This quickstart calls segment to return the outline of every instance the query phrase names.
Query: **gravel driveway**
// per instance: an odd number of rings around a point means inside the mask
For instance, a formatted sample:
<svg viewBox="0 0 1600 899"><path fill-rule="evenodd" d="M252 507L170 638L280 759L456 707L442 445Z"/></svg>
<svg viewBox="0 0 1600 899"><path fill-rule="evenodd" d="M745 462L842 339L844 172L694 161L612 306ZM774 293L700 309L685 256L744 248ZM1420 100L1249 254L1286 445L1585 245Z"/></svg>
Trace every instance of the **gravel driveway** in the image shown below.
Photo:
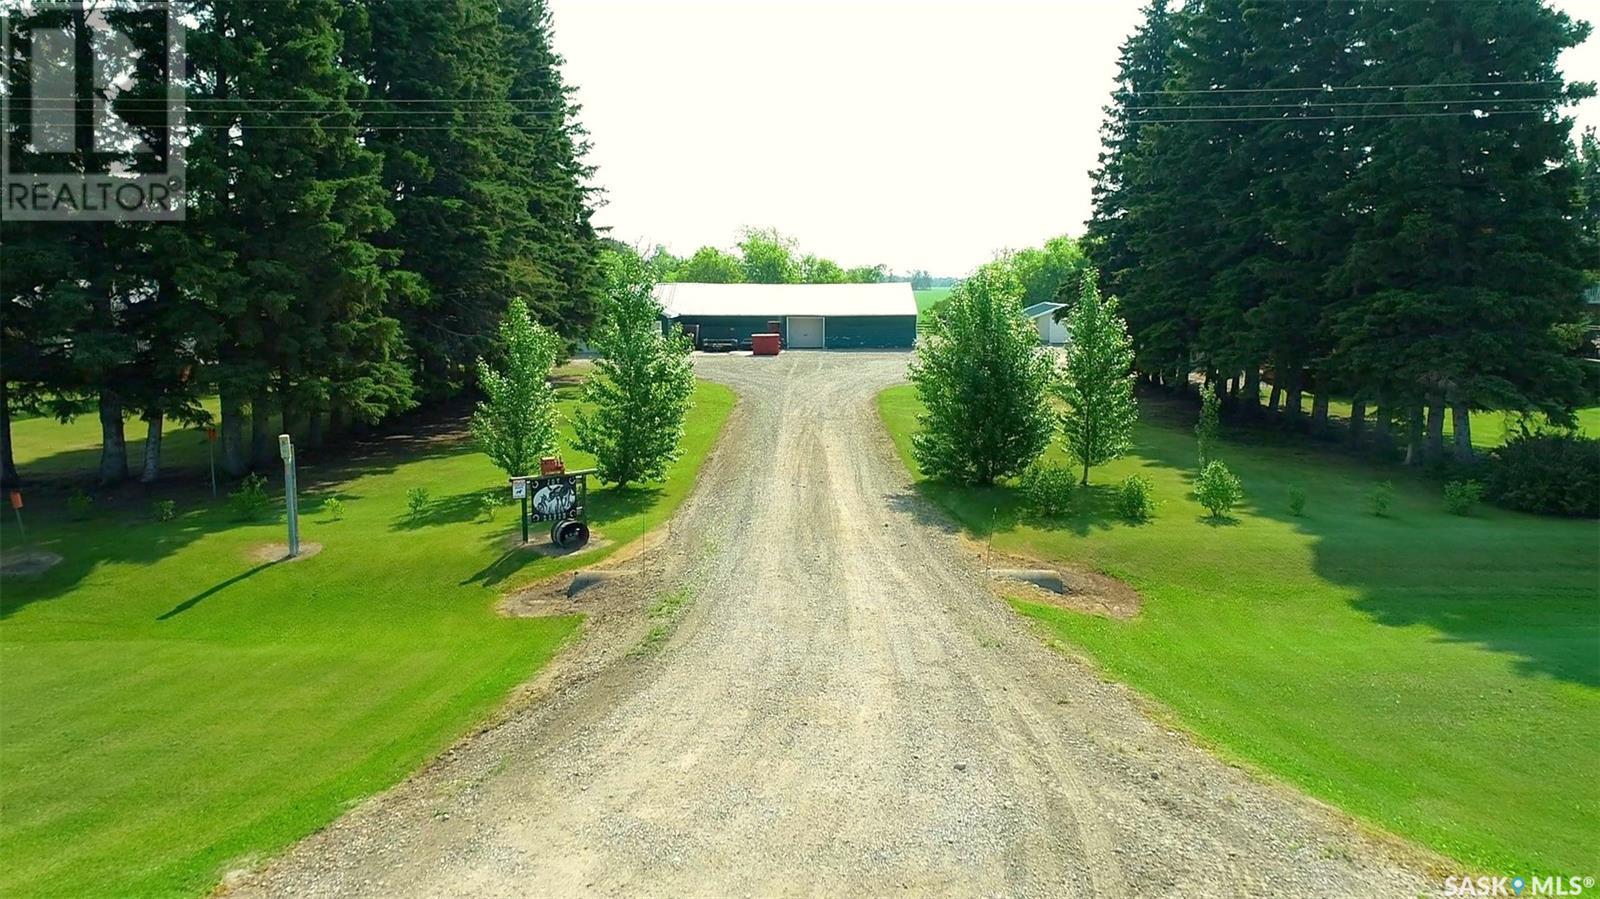
<svg viewBox="0 0 1600 899"><path fill-rule="evenodd" d="M700 376L733 385L741 399L722 442L666 539L640 562L656 591L688 584L696 600L665 646L644 660L624 653L621 641L594 635L565 655L544 693L393 790L366 803L263 870L228 878L238 895L393 896L749 895L1282 896L1414 896L1438 884L1411 853L1282 788L1247 777L1156 722L1130 693L1044 646L991 592L980 560L914 492L875 415L874 395L905 376L904 354L792 352L776 358L702 357Z"/></svg>

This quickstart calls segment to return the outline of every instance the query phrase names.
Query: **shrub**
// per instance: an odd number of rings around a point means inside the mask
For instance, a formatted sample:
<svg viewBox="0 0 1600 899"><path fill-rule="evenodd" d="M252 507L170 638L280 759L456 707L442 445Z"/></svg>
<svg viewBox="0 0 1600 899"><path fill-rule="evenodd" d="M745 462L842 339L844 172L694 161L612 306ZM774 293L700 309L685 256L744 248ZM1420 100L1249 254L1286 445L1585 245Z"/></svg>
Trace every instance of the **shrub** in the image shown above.
<svg viewBox="0 0 1600 899"><path fill-rule="evenodd" d="M170 522L176 518L176 501L170 500L160 500L153 503L152 507L153 515L158 522Z"/></svg>
<svg viewBox="0 0 1600 899"><path fill-rule="evenodd" d="M332 497L323 502L322 510L329 516L330 520L337 521L342 520L344 513L344 504L338 497Z"/></svg>
<svg viewBox="0 0 1600 899"><path fill-rule="evenodd" d="M74 520L85 520L93 514L94 501L87 493L80 489L69 496L66 503L69 514Z"/></svg>
<svg viewBox="0 0 1600 899"><path fill-rule="evenodd" d="M1244 496L1242 483L1221 460L1214 460L1206 464L1196 482L1195 493L1199 502L1210 511L1212 518L1223 518Z"/></svg>
<svg viewBox="0 0 1600 899"><path fill-rule="evenodd" d="M1392 482L1385 481L1378 484L1368 494L1369 505L1374 515L1378 517L1386 517L1393 503L1395 492Z"/></svg>
<svg viewBox="0 0 1600 899"><path fill-rule="evenodd" d="M1452 514L1465 516L1470 515L1483 496L1483 486L1475 480L1449 481L1444 487L1444 504L1446 511Z"/></svg>
<svg viewBox="0 0 1600 899"><path fill-rule="evenodd" d="M1122 481L1118 488L1118 502L1120 510L1124 517L1133 522L1144 522L1151 518L1154 512L1153 485L1149 479L1139 476L1129 476Z"/></svg>
<svg viewBox="0 0 1600 899"><path fill-rule="evenodd" d="M1600 440L1562 432L1547 432L1514 437L1490 453L1484 493L1493 501L1514 509L1548 514L1594 518L1600 517Z"/></svg>
<svg viewBox="0 0 1600 899"><path fill-rule="evenodd" d="M1068 512L1076 485L1074 475L1066 469L1054 466L1034 465L1025 471L1021 480L1021 485L1028 507L1037 514L1047 517L1059 516Z"/></svg>
<svg viewBox="0 0 1600 899"><path fill-rule="evenodd" d="M488 521L493 521L498 506L500 502L498 493L492 492L486 492L480 495L479 502L479 514Z"/></svg>
<svg viewBox="0 0 1600 899"><path fill-rule="evenodd" d="M1291 514L1297 517L1303 516L1307 497L1306 491L1300 487L1290 487L1288 491L1288 504Z"/></svg>
<svg viewBox="0 0 1600 899"><path fill-rule="evenodd" d="M249 474L242 480L237 490L229 494L229 505L240 519L250 521L257 520L264 516L272 504L272 500L268 495L266 489L266 479L260 474Z"/></svg>
<svg viewBox="0 0 1600 899"><path fill-rule="evenodd" d="M424 487L412 487L407 492L407 506L409 514L414 517L420 516L429 505L431 497L430 491Z"/></svg>

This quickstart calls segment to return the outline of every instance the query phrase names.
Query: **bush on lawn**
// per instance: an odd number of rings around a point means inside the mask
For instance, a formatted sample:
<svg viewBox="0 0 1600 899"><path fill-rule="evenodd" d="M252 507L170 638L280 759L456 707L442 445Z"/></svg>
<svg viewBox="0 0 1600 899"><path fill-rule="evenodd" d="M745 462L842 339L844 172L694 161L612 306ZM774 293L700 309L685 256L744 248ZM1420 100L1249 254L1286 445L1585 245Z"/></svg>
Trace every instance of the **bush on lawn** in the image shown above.
<svg viewBox="0 0 1600 899"><path fill-rule="evenodd" d="M152 512L155 519L159 522L170 522L176 518L176 505L175 501L169 499L156 501L152 505Z"/></svg>
<svg viewBox="0 0 1600 899"><path fill-rule="evenodd" d="M1238 503L1244 498L1242 483L1221 460L1214 460L1206 464L1196 482L1195 491L1197 500L1210 511L1212 519L1221 519Z"/></svg>
<svg viewBox="0 0 1600 899"><path fill-rule="evenodd" d="M1301 517L1304 512L1307 496L1306 491L1300 487L1291 487L1288 491L1288 504L1291 514L1296 517Z"/></svg>
<svg viewBox="0 0 1600 899"><path fill-rule="evenodd" d="M1155 505L1153 497L1153 484L1149 479L1136 475L1125 478L1118 487L1118 502L1120 510L1124 517L1133 522L1145 522L1153 516Z"/></svg>
<svg viewBox="0 0 1600 899"><path fill-rule="evenodd" d="M344 513L344 504L338 497L333 497L328 499L323 503L322 508L332 521L338 521L342 520Z"/></svg>
<svg viewBox="0 0 1600 899"><path fill-rule="evenodd" d="M1495 502L1510 508L1539 513L1592 518L1600 517L1600 440L1562 432L1543 432L1514 437L1490 453L1484 492Z"/></svg>
<svg viewBox="0 0 1600 899"><path fill-rule="evenodd" d="M1378 517L1387 517L1393 503L1395 492L1392 482L1385 481L1375 486L1368 494L1369 505L1374 515Z"/></svg>
<svg viewBox="0 0 1600 899"><path fill-rule="evenodd" d="M493 521L500 501L497 493L493 492L486 492L480 495L479 502L479 515L488 521Z"/></svg>
<svg viewBox="0 0 1600 899"><path fill-rule="evenodd" d="M272 504L272 500L268 495L266 489L266 479L260 474L249 474L242 480L237 490L229 494L229 504L239 519L249 521L257 520L264 516Z"/></svg>
<svg viewBox="0 0 1600 899"><path fill-rule="evenodd" d="M1057 466L1033 465L1025 471L1021 480L1021 485L1028 507L1037 514L1044 517L1056 517L1064 514L1069 510L1076 485L1076 480L1072 472Z"/></svg>
<svg viewBox="0 0 1600 899"><path fill-rule="evenodd" d="M409 514L413 517L418 517L426 510L431 500L430 491L424 487L414 487L407 490L407 506Z"/></svg>
<svg viewBox="0 0 1600 899"><path fill-rule="evenodd" d="M1470 515L1483 496L1483 486L1475 480L1459 480L1448 482L1444 487L1444 505L1447 512L1463 516Z"/></svg>

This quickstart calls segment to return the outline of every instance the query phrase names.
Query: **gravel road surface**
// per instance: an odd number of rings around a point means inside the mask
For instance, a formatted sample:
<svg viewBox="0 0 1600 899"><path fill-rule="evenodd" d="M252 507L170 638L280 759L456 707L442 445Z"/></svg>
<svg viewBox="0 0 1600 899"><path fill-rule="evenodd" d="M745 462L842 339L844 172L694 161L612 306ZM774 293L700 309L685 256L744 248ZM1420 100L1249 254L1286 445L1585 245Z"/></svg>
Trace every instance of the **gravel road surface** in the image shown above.
<svg viewBox="0 0 1600 899"><path fill-rule="evenodd" d="M651 594L686 586L695 599L664 646L645 655L632 651L643 628L601 623L543 676L532 697L402 785L363 804L264 869L230 875L227 889L239 896L916 895L989 896L1414 896L1437 887L1423 858L1291 792L1228 767L1149 715L1131 693L1045 646L992 594L982 561L913 490L875 415L874 395L905 377L905 354L790 352L777 358L699 357L699 375L731 385L741 398L719 448L663 541L634 561Z"/></svg>

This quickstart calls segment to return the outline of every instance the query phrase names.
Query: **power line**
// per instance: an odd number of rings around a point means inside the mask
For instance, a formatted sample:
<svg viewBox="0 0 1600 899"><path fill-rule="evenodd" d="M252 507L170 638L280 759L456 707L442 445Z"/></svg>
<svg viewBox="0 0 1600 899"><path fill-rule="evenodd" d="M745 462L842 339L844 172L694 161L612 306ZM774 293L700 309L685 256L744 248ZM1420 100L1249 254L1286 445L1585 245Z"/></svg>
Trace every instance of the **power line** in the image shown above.
<svg viewBox="0 0 1600 899"><path fill-rule="evenodd" d="M1189 89L1166 89L1137 91L1113 90L1112 95L1185 95L1229 93L1350 91L1355 90L1404 90L1430 88L1491 87L1561 84L1559 79L1539 80L1490 81L1480 82L1451 82L1400 84L1349 85L1324 85L1304 87L1213 88Z"/></svg>

